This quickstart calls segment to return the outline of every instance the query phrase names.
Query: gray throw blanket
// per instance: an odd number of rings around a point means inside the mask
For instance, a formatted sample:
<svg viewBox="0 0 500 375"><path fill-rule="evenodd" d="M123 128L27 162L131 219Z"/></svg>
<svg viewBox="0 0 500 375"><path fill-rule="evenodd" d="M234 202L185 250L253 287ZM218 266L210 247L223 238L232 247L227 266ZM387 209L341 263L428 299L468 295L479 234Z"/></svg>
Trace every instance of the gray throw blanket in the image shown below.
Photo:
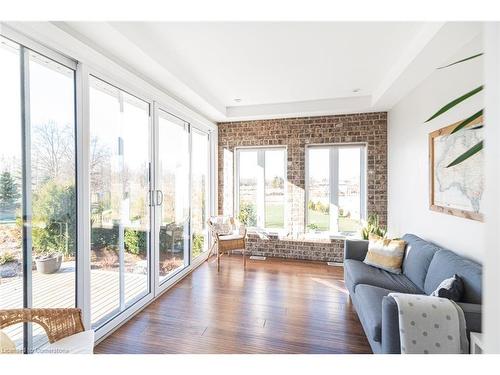
<svg viewBox="0 0 500 375"><path fill-rule="evenodd" d="M444 298L421 295L417 295L398 293L392 293L388 295L393 297L398 305L401 350L401 354L464 354L468 353L468 342L466 334L466 325L463 310L454 302Z"/></svg>

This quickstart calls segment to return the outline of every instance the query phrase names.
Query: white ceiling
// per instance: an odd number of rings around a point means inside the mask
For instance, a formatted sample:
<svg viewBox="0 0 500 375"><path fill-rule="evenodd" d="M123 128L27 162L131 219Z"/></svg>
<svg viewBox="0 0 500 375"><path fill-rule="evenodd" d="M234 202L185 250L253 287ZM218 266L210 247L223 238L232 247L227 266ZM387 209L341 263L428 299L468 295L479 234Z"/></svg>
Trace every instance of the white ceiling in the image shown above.
<svg viewBox="0 0 500 375"><path fill-rule="evenodd" d="M254 22L232 23L226 22L212 23L123 22L65 22L56 25L130 69L145 79L175 96L186 104L214 121L306 115L330 114L390 109L397 101L461 47L480 32L480 25L475 23L373 22L261 23Z"/></svg>

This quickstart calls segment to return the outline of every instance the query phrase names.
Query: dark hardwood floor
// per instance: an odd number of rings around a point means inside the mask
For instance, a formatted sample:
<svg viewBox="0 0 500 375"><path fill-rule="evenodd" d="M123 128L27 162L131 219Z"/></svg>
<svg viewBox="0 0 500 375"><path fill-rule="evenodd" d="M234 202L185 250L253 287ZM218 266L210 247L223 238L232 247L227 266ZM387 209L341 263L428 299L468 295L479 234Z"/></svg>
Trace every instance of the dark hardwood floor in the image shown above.
<svg viewBox="0 0 500 375"><path fill-rule="evenodd" d="M95 349L96 353L276 353L372 353L357 316L351 304L343 282L343 269L316 262L296 261L269 258L265 261L248 261L244 272L241 256L233 255L221 259L221 272L217 274L215 258L211 258L192 273L103 341Z"/></svg>

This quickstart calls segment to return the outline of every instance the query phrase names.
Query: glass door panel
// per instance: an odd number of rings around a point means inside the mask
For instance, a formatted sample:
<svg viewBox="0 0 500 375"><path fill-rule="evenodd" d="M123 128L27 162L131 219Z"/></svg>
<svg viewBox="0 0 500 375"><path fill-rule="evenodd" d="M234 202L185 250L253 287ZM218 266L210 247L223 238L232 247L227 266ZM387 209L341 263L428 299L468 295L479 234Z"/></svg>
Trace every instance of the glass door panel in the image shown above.
<svg viewBox="0 0 500 375"><path fill-rule="evenodd" d="M99 327L144 296L149 293L150 216L149 202L150 184L150 135L149 104L95 77L90 77L90 182L91 204L91 318L93 327Z"/></svg>
<svg viewBox="0 0 500 375"><path fill-rule="evenodd" d="M208 211L208 205L209 201L208 190L210 178L209 169L210 162L209 143L209 134L197 130L193 130L192 135L192 168L191 205L192 259L196 258L208 249L208 233L207 229Z"/></svg>
<svg viewBox="0 0 500 375"><path fill-rule="evenodd" d="M22 171L22 134L21 121L20 62L20 46L0 36L0 101L2 105L0 112L0 126L2 133L0 140L0 309L23 308L23 242L22 219L22 188L23 184ZM17 324L3 329L3 330L16 344L17 349L22 351L23 345L23 324Z"/></svg>
<svg viewBox="0 0 500 375"><path fill-rule="evenodd" d="M156 203L160 210L159 217L159 273L160 283L173 273L189 265L189 227L190 209L189 205L190 195L190 183L189 124L159 109L158 114L158 172L158 193L156 199Z"/></svg>
<svg viewBox="0 0 500 375"><path fill-rule="evenodd" d="M76 227L77 209L76 205L75 86L75 70L8 40L0 37L0 99L3 105L0 115L3 133L0 142L0 308L51 308L74 307L76 303ZM24 346L26 352L39 349L48 341L44 329L36 324L20 324L4 329L20 349Z"/></svg>
<svg viewBox="0 0 500 375"><path fill-rule="evenodd" d="M32 272L32 306L38 308L76 307L76 195L75 103L75 71L33 52L29 52L29 92L31 156L32 246L32 257L36 267ZM39 348L48 341L44 331L40 325L33 325L33 349Z"/></svg>

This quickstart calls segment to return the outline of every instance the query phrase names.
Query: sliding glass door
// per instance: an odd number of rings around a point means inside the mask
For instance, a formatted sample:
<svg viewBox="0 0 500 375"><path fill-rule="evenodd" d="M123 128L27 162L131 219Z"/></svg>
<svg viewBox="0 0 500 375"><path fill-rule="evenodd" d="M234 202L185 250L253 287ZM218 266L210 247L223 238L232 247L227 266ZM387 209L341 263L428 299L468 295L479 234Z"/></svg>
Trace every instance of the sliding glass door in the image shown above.
<svg viewBox="0 0 500 375"><path fill-rule="evenodd" d="M29 308L74 307L76 303L76 220L77 216L76 199L75 95L75 69L8 40L0 37L1 83L0 88L2 107L0 114L2 133L0 140L0 308ZM26 352L38 349L48 341L42 326L27 324L7 328L10 335L15 341L19 348L23 347Z"/></svg>
<svg viewBox="0 0 500 375"><path fill-rule="evenodd" d="M91 216L91 319L93 327L99 327L149 293L150 225L150 154L150 108L148 103L91 75L89 84L90 88L90 182Z"/></svg>
<svg viewBox="0 0 500 375"><path fill-rule="evenodd" d="M208 235L207 222L209 214L209 201L210 161L210 135L197 129L193 129L192 134L192 167L191 190L191 223L192 259L196 258L208 249Z"/></svg>
<svg viewBox="0 0 500 375"><path fill-rule="evenodd" d="M105 79L96 71L34 42L10 29L3 29L0 38L0 125L3 133L0 139L0 309L21 308L56 308L81 307L86 328L94 328L98 339L129 317L182 275L197 257L200 263L210 245L206 221L211 211L212 155L211 135L201 124L194 125L159 107L148 93L136 95L111 79ZM29 352L42 348L48 340L41 326L34 324L19 324L3 329L21 350Z"/></svg>
<svg viewBox="0 0 500 375"><path fill-rule="evenodd" d="M190 233L190 147L189 124L178 118L160 109L158 113L158 163L157 190L155 196L155 202L159 211L158 215L159 251L158 262L160 283L174 273L189 265Z"/></svg>
<svg viewBox="0 0 500 375"><path fill-rule="evenodd" d="M153 127L150 115L151 104L97 77L89 76L89 99L90 147L89 151L91 244L90 249L90 318L93 328L108 327L133 305L140 306L148 300L143 297L158 293L162 284L190 265L192 260L208 249L208 235L206 225L209 212L210 159L210 138L207 132L192 129L189 123L161 109L156 108L156 121ZM152 280L154 267L156 280ZM152 285L156 285L158 289L152 291Z"/></svg>

